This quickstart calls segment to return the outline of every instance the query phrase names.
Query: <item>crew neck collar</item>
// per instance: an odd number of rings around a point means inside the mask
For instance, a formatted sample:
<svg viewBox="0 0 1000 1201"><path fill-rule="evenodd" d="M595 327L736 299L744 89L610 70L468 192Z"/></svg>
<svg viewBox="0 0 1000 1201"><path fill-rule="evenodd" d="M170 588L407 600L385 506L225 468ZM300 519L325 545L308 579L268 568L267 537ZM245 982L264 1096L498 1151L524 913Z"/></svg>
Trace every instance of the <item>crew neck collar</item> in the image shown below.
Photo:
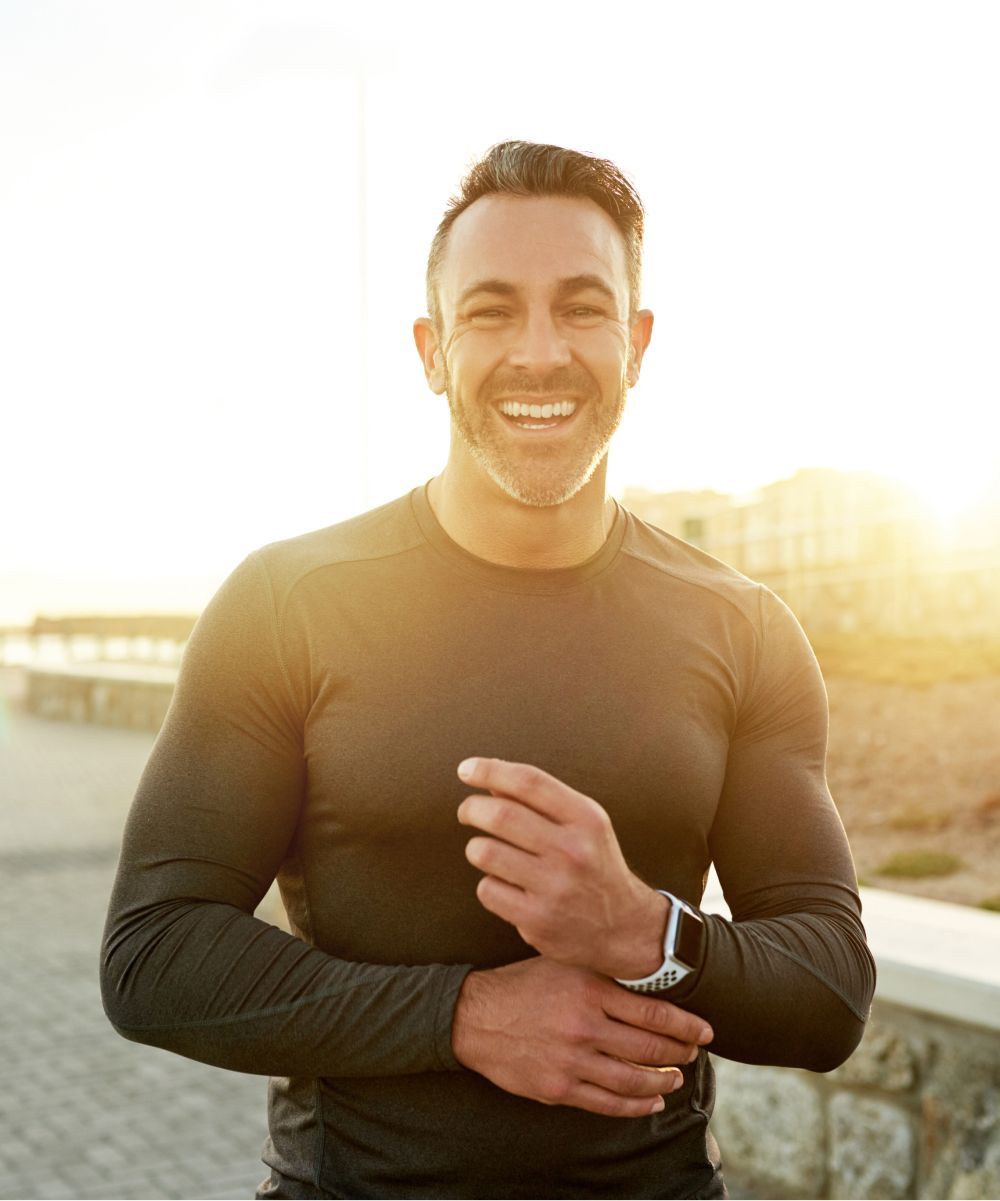
<svg viewBox="0 0 1000 1201"><path fill-rule="evenodd" d="M612 527L605 541L595 554L578 564L559 568L518 568L493 562L477 557L460 546L447 534L435 516L428 497L429 482L410 492L411 507L421 532L434 550L462 575L499 590L531 594L557 593L577 587L607 570L616 559L624 537L626 524L624 511L616 500Z"/></svg>

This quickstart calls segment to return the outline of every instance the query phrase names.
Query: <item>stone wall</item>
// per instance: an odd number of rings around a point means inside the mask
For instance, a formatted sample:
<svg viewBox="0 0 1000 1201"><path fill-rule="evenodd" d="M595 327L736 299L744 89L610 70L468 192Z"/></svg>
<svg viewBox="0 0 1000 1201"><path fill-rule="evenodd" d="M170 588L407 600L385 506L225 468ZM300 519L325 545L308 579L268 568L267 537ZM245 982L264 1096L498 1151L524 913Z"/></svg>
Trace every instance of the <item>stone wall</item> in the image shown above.
<svg viewBox="0 0 1000 1201"><path fill-rule="evenodd" d="M1000 1198L1000 1031L949 1020L898 1004L877 1000L863 1043L847 1063L830 1074L742 1065L715 1057L719 1096L712 1128L721 1147L726 1181L734 1198Z"/></svg>
<svg viewBox="0 0 1000 1201"><path fill-rule="evenodd" d="M58 669L32 667L27 673L25 703L28 711L41 717L155 731L161 726L170 703L176 678L176 669L164 666L120 664L89 664Z"/></svg>

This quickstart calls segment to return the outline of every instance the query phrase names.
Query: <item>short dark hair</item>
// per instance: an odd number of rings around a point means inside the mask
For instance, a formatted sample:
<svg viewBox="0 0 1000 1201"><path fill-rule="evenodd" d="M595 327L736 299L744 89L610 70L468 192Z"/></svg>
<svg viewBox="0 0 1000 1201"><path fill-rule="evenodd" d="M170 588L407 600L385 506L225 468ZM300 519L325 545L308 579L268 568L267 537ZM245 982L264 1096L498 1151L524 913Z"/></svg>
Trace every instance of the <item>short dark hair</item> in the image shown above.
<svg viewBox="0 0 1000 1201"><path fill-rule="evenodd" d="M611 218L623 236L630 294L630 319L638 308L641 280L644 210L637 192L621 170L612 162L592 155L553 145L518 141L508 141L494 145L474 165L462 181L459 194L451 198L433 239L427 263L426 282L428 312L440 332L440 312L437 296L437 277L446 248L450 228L459 215L478 199L491 194L522 196L566 196L590 199L600 206Z"/></svg>

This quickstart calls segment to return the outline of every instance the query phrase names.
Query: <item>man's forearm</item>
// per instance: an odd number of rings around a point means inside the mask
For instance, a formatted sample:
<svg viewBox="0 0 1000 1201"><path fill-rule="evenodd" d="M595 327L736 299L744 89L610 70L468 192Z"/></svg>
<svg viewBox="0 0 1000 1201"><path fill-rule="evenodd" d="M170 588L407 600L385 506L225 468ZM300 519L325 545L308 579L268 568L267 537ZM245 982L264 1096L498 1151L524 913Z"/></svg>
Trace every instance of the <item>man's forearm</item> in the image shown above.
<svg viewBox="0 0 1000 1201"><path fill-rule="evenodd" d="M379 1076L459 1068L451 1049L451 1019L457 994L469 969L464 966L395 967L347 962L329 955L229 904L176 900L147 905L138 913L122 904L111 908L102 955L101 980L105 1009L113 1025L123 1036L231 1070L279 1076Z"/></svg>
<svg viewBox="0 0 1000 1201"><path fill-rule="evenodd" d="M860 1042L874 989L875 969L859 922L843 912L800 912L759 920L732 922L715 915L705 915L706 941L701 969L661 995L711 1022L715 1035L710 1051L738 1061L830 1071L844 1061Z"/></svg>

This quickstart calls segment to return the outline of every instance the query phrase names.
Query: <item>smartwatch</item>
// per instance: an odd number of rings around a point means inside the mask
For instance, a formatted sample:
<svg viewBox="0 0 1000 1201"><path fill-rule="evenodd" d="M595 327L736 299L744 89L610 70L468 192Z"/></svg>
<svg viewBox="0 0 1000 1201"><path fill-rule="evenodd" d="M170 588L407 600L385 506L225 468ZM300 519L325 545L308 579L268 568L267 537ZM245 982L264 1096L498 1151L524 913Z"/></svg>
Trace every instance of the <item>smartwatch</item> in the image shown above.
<svg viewBox="0 0 1000 1201"><path fill-rule="evenodd" d="M657 890L669 900L671 906L664 939L664 959L662 964L654 973L640 979L628 980L616 978L616 982L631 990L639 992L652 992L672 987L699 966L704 946L705 924L701 915L683 901L665 890Z"/></svg>

